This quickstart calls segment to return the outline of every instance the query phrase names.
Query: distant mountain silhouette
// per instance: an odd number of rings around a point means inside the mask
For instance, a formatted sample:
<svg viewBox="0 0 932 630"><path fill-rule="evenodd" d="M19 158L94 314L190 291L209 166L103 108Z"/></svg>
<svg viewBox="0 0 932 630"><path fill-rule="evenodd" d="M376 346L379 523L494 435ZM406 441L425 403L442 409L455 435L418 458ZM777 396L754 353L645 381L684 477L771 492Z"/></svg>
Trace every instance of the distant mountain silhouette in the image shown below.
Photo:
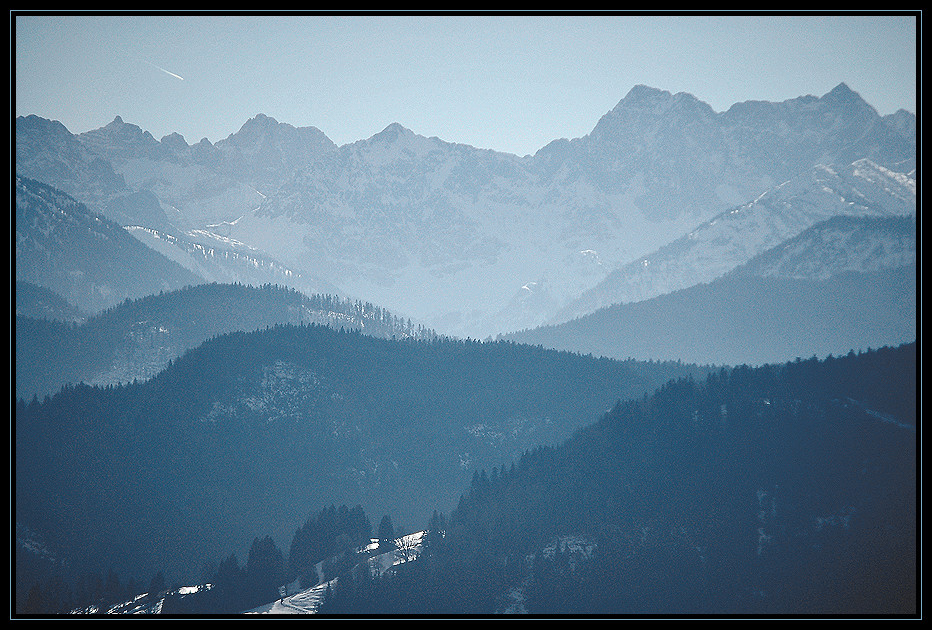
<svg viewBox="0 0 932 630"><path fill-rule="evenodd" d="M225 140L188 145L177 133L159 140L119 117L101 129L73 136L59 124L31 117L17 119L17 172L61 188L84 203L125 217L135 207L120 199L145 190L155 195L176 236L211 245L221 238L237 242L307 278L316 277L344 293L402 313L442 333L483 337L549 322L559 310L606 278L608 273L659 249L727 210L747 203L820 165L838 170L865 159L883 169L908 174L915 168L915 136L910 137L910 114L883 118L846 84L822 96L803 96L776 104L750 100L719 114L691 95L637 85L582 138L554 140L532 156L521 157L423 137L395 122L371 138L337 147L316 127L297 128L259 114ZM163 230L160 217L139 206L135 214L143 228ZM530 303L518 298L529 283L547 287L547 296Z"/></svg>
<svg viewBox="0 0 932 630"><path fill-rule="evenodd" d="M639 302L611 306L568 322L507 335L504 339L598 356L661 360L678 359L696 363L725 365L773 363L814 356L822 357L912 341L916 338L918 325L916 320L917 268L913 265L868 273L846 272L821 280L734 275Z"/></svg>
<svg viewBox="0 0 932 630"><path fill-rule="evenodd" d="M216 336L236 331L251 331L284 324L324 324L338 329L357 330L372 336L402 339L436 337L433 332L405 321L376 306L329 295L307 296L289 288L267 285L262 287L210 283L125 301L76 325L17 315L15 329L16 351L16 396L26 400L55 393L65 385L83 383L103 386L144 380L161 371L185 352Z"/></svg>

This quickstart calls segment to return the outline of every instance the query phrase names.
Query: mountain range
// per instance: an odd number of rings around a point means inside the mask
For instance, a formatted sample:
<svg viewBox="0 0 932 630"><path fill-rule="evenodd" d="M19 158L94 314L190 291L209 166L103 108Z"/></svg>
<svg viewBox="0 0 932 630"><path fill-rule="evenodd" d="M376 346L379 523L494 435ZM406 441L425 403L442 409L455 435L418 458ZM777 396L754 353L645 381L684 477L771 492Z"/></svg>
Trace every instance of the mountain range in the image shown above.
<svg viewBox="0 0 932 630"><path fill-rule="evenodd" d="M17 177L15 183L15 279L51 290L82 311L95 313L130 297L138 297L201 282L200 277L141 243L119 225L94 212L61 191L43 183Z"/></svg>
<svg viewBox="0 0 932 630"><path fill-rule="evenodd" d="M75 135L56 122L27 115L16 119L16 173L56 187L122 225L145 242L211 281L239 281L243 271L209 272L189 259L203 248L269 262L294 278L280 282L307 292L340 294L375 303L445 334L480 338L571 318L611 303L638 299L719 275L834 213L905 214L915 213L915 117L905 111L883 118L844 83L821 97L805 96L778 103L751 101L717 112L691 95L636 85L584 138L554 140L534 154L522 157L421 136L395 122L371 138L338 147L315 127L294 127L259 114L223 141L189 144L177 133L158 139L118 117L103 128ZM723 238L723 212L758 218L739 227L741 247L682 248L674 269L669 247L692 233L693 247ZM633 279L633 265L662 260L670 271ZM618 285L654 285L635 292Z"/></svg>
<svg viewBox="0 0 932 630"><path fill-rule="evenodd" d="M613 304L637 302L718 278L769 249L777 247L823 221L836 217L908 217L916 215L916 181L910 176L883 168L864 158L836 169L820 164L764 193L752 201L722 212L689 232L649 254L615 269L603 280L560 311L551 323L565 321Z"/></svg>
<svg viewBox="0 0 932 630"><path fill-rule="evenodd" d="M910 342L917 337L918 268L915 218L906 216L853 216L840 214L817 224L714 279L673 286L649 298L608 305L574 319L501 336L513 341L605 357L672 360L721 365L779 363L802 357L835 355ZM692 245L687 239L673 245Z"/></svg>
<svg viewBox="0 0 932 630"><path fill-rule="evenodd" d="M672 602L691 612L908 611L915 607L915 566L896 559L915 550L916 349L919 283L916 116L904 111L882 117L843 82L824 96L739 103L720 113L691 95L637 85L582 138L554 140L532 155L518 156L425 137L394 123L372 137L338 147L315 127L295 127L260 114L216 144L170 134L160 139L119 117L100 129L74 134L58 122L27 114L15 120L15 447L17 608L32 585L118 568L138 581L159 571L185 581L196 572L229 579L252 538L246 572L273 556L305 518L330 503L354 504L420 528L434 510L420 558L374 581L342 575L340 592L315 593L315 610L423 613L670 611ZM596 552L577 557L556 550L570 538ZM224 589L204 589L204 608ZM261 535L268 555L251 557ZM225 611L242 602L228 590ZM452 515L441 532L437 509Z"/></svg>

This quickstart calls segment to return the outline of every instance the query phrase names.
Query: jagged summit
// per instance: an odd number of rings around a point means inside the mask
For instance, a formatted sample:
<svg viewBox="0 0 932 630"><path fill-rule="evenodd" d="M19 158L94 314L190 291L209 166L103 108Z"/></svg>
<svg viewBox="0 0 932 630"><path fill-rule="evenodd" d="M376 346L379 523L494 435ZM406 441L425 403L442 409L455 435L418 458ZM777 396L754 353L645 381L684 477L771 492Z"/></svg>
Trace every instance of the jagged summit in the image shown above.
<svg viewBox="0 0 932 630"><path fill-rule="evenodd" d="M238 144L245 141L253 141L258 138L268 136L274 133L280 123L275 119L264 114L260 113L244 122L238 131L232 133L224 140L220 143L231 143Z"/></svg>
<svg viewBox="0 0 932 630"><path fill-rule="evenodd" d="M839 100L860 100L861 98L859 94L851 89L845 82L841 82L826 95Z"/></svg>
<svg viewBox="0 0 932 630"><path fill-rule="evenodd" d="M174 159L171 150L166 146L161 145L149 132L134 124L125 122L121 116L116 115L112 121L103 127L76 135L83 145L99 156L103 156L112 163L118 164L126 160L132 160L142 157L153 161Z"/></svg>
<svg viewBox="0 0 932 630"><path fill-rule="evenodd" d="M392 122L381 131L370 138L371 141L394 142L403 137L411 137L417 134L397 122Z"/></svg>
<svg viewBox="0 0 932 630"><path fill-rule="evenodd" d="M112 121L104 127L86 132L79 135L88 138L92 138L100 141L104 141L104 139L117 140L121 142L137 142L145 144L151 144L157 142L150 132L144 130L137 125L125 122L120 115L116 115Z"/></svg>
<svg viewBox="0 0 932 630"><path fill-rule="evenodd" d="M218 142L215 146L225 154L231 172L238 178L248 178L251 184L264 193L271 192L281 185L281 180L336 149L336 145L321 131L315 127L297 127L260 113L243 124L239 131Z"/></svg>
<svg viewBox="0 0 932 630"><path fill-rule="evenodd" d="M266 115L262 113L258 113L253 117L247 120L241 127L237 134L230 134L233 135L241 134L247 131L254 130L265 130L273 128L280 124L275 118Z"/></svg>
<svg viewBox="0 0 932 630"><path fill-rule="evenodd" d="M167 146L175 151L187 149L189 146L183 136L176 132L174 132L163 137L160 141L161 144Z"/></svg>
<svg viewBox="0 0 932 630"><path fill-rule="evenodd" d="M606 117L619 114L625 111L664 111L678 104L700 102L693 95L683 92L674 94L669 91L639 84L634 86L622 100L608 113Z"/></svg>
<svg viewBox="0 0 932 630"><path fill-rule="evenodd" d="M822 97L819 101L836 107L854 111L858 110L862 110L876 114L874 108L867 103L859 94L851 89L846 83L842 82Z"/></svg>
<svg viewBox="0 0 932 630"><path fill-rule="evenodd" d="M277 119L262 113L258 113L243 124L238 132L230 135L235 136L248 132L270 132L275 130L284 129L291 131L308 132L324 135L322 131L313 126L307 126L297 127L288 123L278 121Z"/></svg>
<svg viewBox="0 0 932 630"><path fill-rule="evenodd" d="M20 140L19 135L25 131L42 132L57 135L64 135L71 136L70 132L61 121L47 119L34 114L24 116L20 116L16 118L16 129L18 136L17 140Z"/></svg>
<svg viewBox="0 0 932 630"><path fill-rule="evenodd" d="M644 125L653 126L658 132L672 120L696 121L712 121L717 115L709 105L688 92L678 92L674 94L668 91L639 84L632 88L618 104L601 118L589 136L596 140L608 140L613 143L637 144L637 138L631 135L632 131L636 126Z"/></svg>
<svg viewBox="0 0 932 630"><path fill-rule="evenodd" d="M665 107L675 105L702 106L711 110L708 105L690 93L686 92L673 93L669 91L637 83L616 106L613 110L636 108L650 108Z"/></svg>
<svg viewBox="0 0 932 630"><path fill-rule="evenodd" d="M293 127L261 112L248 120L237 133L212 145L206 140L185 149L179 136L136 146L131 143L75 136L67 153L65 139L17 125L17 168L77 194L89 201L107 209L111 192L99 190L100 177L90 176L107 161L132 189L151 187L179 229L195 229L214 238L235 239L295 268L320 270L328 283L413 317L445 333L481 338L502 331L497 319L528 282L546 278L555 301L567 304L603 280L605 272L594 268L579 252L593 250L611 267L621 267L678 238L727 209L740 206L821 163L839 169L863 157L884 168L907 172L915 158L914 121L878 117L844 82L823 97L804 96L782 102L754 101L718 114L693 95L638 84L583 137L555 140L525 159L421 135L394 121L372 136L338 147L314 127ZM81 179L62 177L61 162L81 166ZM114 123L113 128L139 129Z"/></svg>
<svg viewBox="0 0 932 630"><path fill-rule="evenodd" d="M629 90L628 94L623 98L621 102L631 103L668 98L672 95L671 92L643 84L637 84Z"/></svg>
<svg viewBox="0 0 932 630"><path fill-rule="evenodd" d="M90 131L86 133L92 134L96 132L105 131L112 133L120 133L129 136L131 135L154 139L150 132L144 130L137 125L125 122L120 115L116 115L112 122L100 129Z"/></svg>
<svg viewBox="0 0 932 630"><path fill-rule="evenodd" d="M237 132L218 142L217 146L221 148L231 148L235 151L244 151L250 153L258 151L266 153L266 157L276 160L283 160L291 167L298 163L303 163L312 156L333 150L337 147L322 131L313 126L297 127L290 124L281 122L265 114L260 113L245 122Z"/></svg>

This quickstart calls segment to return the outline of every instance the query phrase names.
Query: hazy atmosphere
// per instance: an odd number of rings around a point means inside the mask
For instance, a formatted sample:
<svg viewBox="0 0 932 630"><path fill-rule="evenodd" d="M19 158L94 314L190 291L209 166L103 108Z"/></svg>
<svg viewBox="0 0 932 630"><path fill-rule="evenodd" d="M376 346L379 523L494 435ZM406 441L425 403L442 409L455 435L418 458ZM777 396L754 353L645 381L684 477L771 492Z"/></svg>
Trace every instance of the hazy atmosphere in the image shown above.
<svg viewBox="0 0 932 630"><path fill-rule="evenodd" d="M18 16L15 21L16 115L35 114L61 122L74 134L104 126L117 115L159 138L177 131L192 145L204 137L214 143L237 131L246 119L261 113L295 126L316 126L338 145L366 139L395 121L423 136L521 155L532 154L553 139L583 137L634 85L643 84L673 92L689 92L719 112L746 100L781 101L807 94L822 95L844 81L884 116L902 108L916 114L916 22L914 17L866 14L827 16L688 16L563 15L475 16L435 15L376 16L262 15Z"/></svg>
<svg viewBox="0 0 932 630"><path fill-rule="evenodd" d="M153 615L185 618L269 615L444 617L920 617L918 444L921 353L918 345L921 13L759 14L123 14L11 12L14 271L13 502L11 617Z"/></svg>

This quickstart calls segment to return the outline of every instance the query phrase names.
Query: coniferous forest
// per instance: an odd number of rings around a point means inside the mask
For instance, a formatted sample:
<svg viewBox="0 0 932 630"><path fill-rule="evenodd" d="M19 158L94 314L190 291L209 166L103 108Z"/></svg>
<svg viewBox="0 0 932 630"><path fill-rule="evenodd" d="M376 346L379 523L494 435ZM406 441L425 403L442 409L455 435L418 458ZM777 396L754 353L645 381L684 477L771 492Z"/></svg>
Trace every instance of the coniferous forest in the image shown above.
<svg viewBox="0 0 932 630"><path fill-rule="evenodd" d="M171 360L211 338L228 332L257 330L281 324L324 324L337 329L360 330L371 336L386 338L436 338L436 333L398 317L375 305L330 295L305 295L291 288L269 284L261 286L210 283L190 286L134 299L129 299L81 321L65 321L56 317L45 317L31 311L17 314L15 322L15 342L20 351L16 355L16 396L27 400L55 393L68 383L108 384L149 378L166 367ZM25 293L39 288L27 283L17 283L17 290ZM24 297L23 303L37 302Z"/></svg>
<svg viewBox="0 0 932 630"><path fill-rule="evenodd" d="M180 357L149 381L112 386L68 385L54 396L16 403L16 486L19 515L37 530L55 532L43 542L52 549L69 549L75 565L105 571L112 566L142 582L155 565L171 579L195 578L202 563L245 549L254 536L272 535L281 547L287 546L294 527L335 496L348 505L365 505L367 513L391 514L397 523L415 527L437 510L449 513L474 472L510 461L537 444L557 444L621 400L648 393L674 377L703 374L706 369L672 362L613 361L503 342L382 339L319 325L286 326L219 335Z"/></svg>
<svg viewBox="0 0 932 630"><path fill-rule="evenodd" d="M376 532L362 506L310 510L281 549L269 535L257 531L243 565L229 548L229 533L269 524L222 522L240 509L214 512L216 520L199 526L208 535L183 553L205 558L197 578L217 586L196 596L166 598L163 609L181 614L233 614L276 598L277 588L292 581L305 587L339 576L320 604L319 614L484 615L519 610L538 615L810 614L815 615L908 614L917 605L917 389L890 388L890 383L909 383L917 368L916 344L824 359L798 360L782 365L709 369L670 378L649 393L620 398L593 423L582 423L565 439L528 449L511 460L496 452L472 476L454 505L428 484L429 473L444 469L441 456L419 472L413 464L427 455L410 445L432 435L435 456L447 443L428 425L438 401L422 400L422 423L403 435L390 418L355 435L356 444L380 444L402 463L395 479L420 507L436 506L431 517L408 510L403 517L415 529L427 529L421 554L381 575L352 569L359 561L355 554ZM377 364L387 384L379 396L401 395L401 381L436 378L438 366L474 359L487 371L498 356L507 367L533 361L536 375L580 358L509 345L410 341L410 349L443 355L444 361L422 360L420 373L402 375L384 352L398 344L317 327L280 327L251 335L223 336L185 357L149 384L114 388L71 387L44 403L19 404L19 463L30 475L22 487L44 501L28 508L36 516L67 508L73 516L71 534L106 526L106 538L165 534L139 519L155 510L164 521L189 496L168 491L192 475L218 485L237 468L263 460L249 475L268 475L267 491L287 496L314 495L294 480L318 483L337 466L338 441L316 444L321 432L283 452L285 441L272 438L315 421L306 417L268 418L242 407L222 429L235 439L223 441L209 412L230 399L171 395L173 383L194 383L201 359L227 368L213 375L211 391L235 391L238 374L248 374L271 351L281 361L284 345L308 361L315 346L328 361L340 355L324 344L348 337L372 354L351 356L343 367L361 381L365 364ZM108 578L57 579L57 602L48 604L50 586L35 585L28 606L62 605L129 594L112 568ZM538 405L591 385L602 369L586 372L574 363L576 374L568 383L536 389L526 404ZM403 505L389 477L379 487L388 504ZM163 465L131 445L156 441ZM90 508L53 502L83 491ZM517 404L513 395L487 401L505 410ZM70 481L66 471L80 466L91 475ZM120 513L128 520L103 523L93 517ZM132 478L134 503L118 489ZM211 452L215 463L193 460L194 452ZM244 478L232 476L226 489L246 487ZM125 567L125 548L107 560ZM461 364L452 371L487 378ZM56 443L54 459L37 449ZM387 510L378 530L393 528ZM405 356L404 366L417 366L416 354ZM307 475L294 474L299 461L305 462ZM155 557L140 560L139 567L158 564ZM107 501L120 501L119 510L108 510ZM261 343L238 344L245 337ZM132 576L137 587L147 579Z"/></svg>
<svg viewBox="0 0 932 630"><path fill-rule="evenodd" d="M432 530L423 556L388 577L363 576L340 583L321 612L342 613L357 610L411 614L489 613L508 610L507 594L520 588L527 613L546 615L637 614L814 615L909 614L917 606L917 556L916 389L891 391L890 382L907 382L916 365L915 345L825 360L718 371L701 380L688 378L672 381L650 396L624 402L559 446L538 448L513 463L476 475L440 536ZM566 543L578 537L589 549L581 553Z"/></svg>
<svg viewBox="0 0 932 630"><path fill-rule="evenodd" d="M15 487L18 542L16 612L39 614L93 612L146 594L164 615L239 614L298 590L327 586L315 611L325 615L487 615L513 612L540 615L814 614L829 615L909 614L917 608L918 343L754 367L606 358L508 341L460 339L440 335L371 304L323 294L311 297L281 286L208 283L129 300L89 317L35 285L19 287L25 312L16 315ZM408 548L391 570L367 571L365 561L394 548L396 537L425 530L418 555ZM203 590L180 593L183 584L199 584Z"/></svg>

